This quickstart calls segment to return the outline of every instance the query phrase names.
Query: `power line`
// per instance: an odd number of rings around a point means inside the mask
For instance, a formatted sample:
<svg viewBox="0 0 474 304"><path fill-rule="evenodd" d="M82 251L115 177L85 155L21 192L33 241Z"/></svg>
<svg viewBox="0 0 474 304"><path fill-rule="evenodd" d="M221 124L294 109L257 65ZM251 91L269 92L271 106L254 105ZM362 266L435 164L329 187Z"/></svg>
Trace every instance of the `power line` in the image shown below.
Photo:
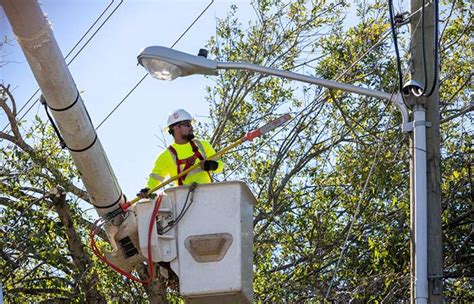
<svg viewBox="0 0 474 304"><path fill-rule="evenodd" d="M146 73L125 96L112 110L100 123L95 129L97 131L104 122L118 109L121 105L132 93L144 80L148 75L148 73ZM213 4L214 0L212 0L208 5L195 19L191 24L178 38L173 44L172 47L173 48L189 30L212 4ZM84 190L85 186L83 185L82 189Z"/></svg>
<svg viewBox="0 0 474 304"><path fill-rule="evenodd" d="M89 43L92 39L111 17L122 4L124 0L120 0L118 4L94 32L71 60L67 63L68 67L82 51ZM81 42L93 28L115 1L116 0L112 0L109 4L96 19L93 23L82 36L79 40L74 46L68 53L65 58L66 59L69 57ZM21 121L30 111L37 103L40 99L36 99L35 101L27 110L17 121ZM40 90L39 87L35 92L22 107L18 112L17 115L22 111ZM2 132L5 131L9 124L8 124L3 128ZM6 164L2 165L2 170L5 168Z"/></svg>
<svg viewBox="0 0 474 304"><path fill-rule="evenodd" d="M116 11L122 4L124 0L120 0L120 2L102 23L94 32L71 60L67 63L68 67L82 51L89 43L92 39ZM68 53L65 58L66 60L76 48L92 29L102 17L115 1L116 0L112 0L109 4L96 19L93 23L69 52ZM24 109L33 98L40 90L39 87L35 92L29 99L22 107L18 112L19 115L23 109ZM20 122L24 118L35 105L39 99L37 99L28 109L19 120ZM3 133L9 125L7 124L2 131ZM2 168L4 168L6 164Z"/></svg>
<svg viewBox="0 0 474 304"><path fill-rule="evenodd" d="M147 78L148 74L147 72L133 87L118 103L109 113L99 124L94 130L98 130L108 119L123 103L132 93L146 78ZM188 27L177 39L172 45L171 48L175 48L174 47L185 35L194 25L207 10L214 2L214 0L211 0L211 1L203 10L194 20Z"/></svg>
<svg viewBox="0 0 474 304"><path fill-rule="evenodd" d="M394 8L393 7L393 0L388 0L389 7L390 23L395 51L396 55L397 68L399 83L399 90L401 93L404 84L403 81L403 76L401 64L401 60L399 50L397 36L393 12Z"/></svg>
<svg viewBox="0 0 474 304"><path fill-rule="evenodd" d="M83 35L79 40L73 47L66 56L65 59L67 59L70 55L85 37L95 25L98 21L104 14L112 4L115 0L112 0L110 4L105 8L99 16ZM40 90L39 87L17 113L20 114L21 112L26 106ZM89 38L89 40L84 46L91 40ZM75 57L71 60L71 62L73 61ZM77 53L79 54L82 49ZM70 62L66 64L69 65Z"/></svg>
<svg viewBox="0 0 474 304"><path fill-rule="evenodd" d="M94 32L85 43L67 64L68 67L82 51L89 43L94 37L97 33L105 24L122 4L124 0L120 0L119 4L112 11L101 24ZM96 19L93 23L82 36L79 40L74 46L68 53L65 58L66 60L73 52L89 33L92 29L102 17L115 1L116 0L112 0L109 4ZM20 109L17 114L18 116L22 111L31 101L34 97L40 90L39 87ZM36 99L35 101L26 111L20 118L21 121L29 112L40 99ZM3 128L2 132L4 132L8 126L8 124Z"/></svg>
<svg viewBox="0 0 474 304"><path fill-rule="evenodd" d="M122 99L112 110L99 124L95 129L97 131L110 116L119 108L122 104L132 93L146 78L148 75L148 73L145 74L145 75L141 77L141 78L127 94Z"/></svg>
<svg viewBox="0 0 474 304"><path fill-rule="evenodd" d="M439 60L438 57L439 35L438 31L439 21L439 1L435 0L434 3L435 25L434 32L435 32L434 45L434 55L433 76L433 80L432 85L430 91L426 94L427 88L428 77L427 73L426 50L425 51L426 46L425 41L425 0L422 1L421 14L422 24L421 28L422 34L422 52L424 75L424 80L422 96L428 97L432 95L436 86L437 81L438 69L438 64Z"/></svg>
<svg viewBox="0 0 474 304"><path fill-rule="evenodd" d="M97 130L130 95L143 81L147 76L149 74L145 74L137 83L105 118L99 125L96 129ZM193 21L181 35L177 39L173 44L172 49L185 35L195 24L198 20L208 9L214 2L214 0L212 0L204 9ZM68 64L69 65L77 56L84 48L95 35L110 18L115 12L118 8L123 2L122 0L120 2L99 27L94 33L87 41L86 43L71 60ZM81 39L82 40L85 36L101 17L104 13L110 6L110 3L109 5L84 35ZM26 114L31 110L38 100L36 100L30 107L27 111L19 120L23 119ZM35 93L30 100L32 99L35 94L40 90L38 89ZM78 42L75 47L80 43ZM71 54L72 50L68 55ZM2 167L4 168L6 164Z"/></svg>
<svg viewBox="0 0 474 304"><path fill-rule="evenodd" d="M424 17L425 1L423 0L423 4L420 8L413 12L408 15L407 20L421 11L422 34L423 48L423 52L424 72L425 82L423 86L423 90L421 93L413 92L416 96L430 96L433 92L436 86L436 81L438 70L438 66L439 62L437 52L438 54L439 37L438 31L439 15L439 5L438 1L434 1L435 3L435 13L436 17L435 28L435 47L434 70L434 80L431 88L429 93L425 95L426 89L427 78L426 65L426 59L424 37ZM395 19L398 15L394 17L393 12L394 8L393 5L393 0L388 1L389 6L390 22L396 56L397 62L397 70L399 81L399 89L401 92L404 85L401 60L399 50L396 27L397 23ZM412 32L412 35L418 28L420 24L420 20ZM405 22L401 22L399 25L405 24ZM407 14L406 12L401 15Z"/></svg>
<svg viewBox="0 0 474 304"><path fill-rule="evenodd" d="M94 37L98 32L109 20L112 16L123 3L124 0L120 0L119 4L113 9L113 10L106 18L86 42L79 50L74 56L68 63L68 65L77 57L87 45ZM95 25L97 23L98 19L97 19L91 27ZM110 6L115 0L112 0L112 3L106 8L107 10ZM105 11L98 17L101 18ZM76 45L75 48L77 45L76 43Z"/></svg>

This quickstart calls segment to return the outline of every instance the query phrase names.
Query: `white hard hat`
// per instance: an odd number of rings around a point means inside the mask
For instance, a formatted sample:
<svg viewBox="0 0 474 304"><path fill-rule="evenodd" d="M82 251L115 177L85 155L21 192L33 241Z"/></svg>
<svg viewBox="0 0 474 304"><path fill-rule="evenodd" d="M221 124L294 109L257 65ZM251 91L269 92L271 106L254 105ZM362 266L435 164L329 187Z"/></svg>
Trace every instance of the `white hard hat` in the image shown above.
<svg viewBox="0 0 474 304"><path fill-rule="evenodd" d="M186 111L182 109L178 109L171 112L168 117L167 124L168 127L178 122L190 120L191 121L193 120L192 116Z"/></svg>

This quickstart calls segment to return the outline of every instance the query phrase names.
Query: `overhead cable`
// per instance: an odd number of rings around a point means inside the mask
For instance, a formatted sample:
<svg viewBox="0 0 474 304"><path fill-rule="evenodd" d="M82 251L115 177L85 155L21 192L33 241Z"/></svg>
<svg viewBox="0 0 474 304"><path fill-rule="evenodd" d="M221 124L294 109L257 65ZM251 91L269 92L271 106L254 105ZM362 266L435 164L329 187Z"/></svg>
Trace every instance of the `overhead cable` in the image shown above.
<svg viewBox="0 0 474 304"><path fill-rule="evenodd" d="M120 0L120 1L114 9L110 12L106 18L93 33L85 43L76 54L67 64L69 66L82 51L89 43L92 39L111 17L117 10L122 4L124 0ZM68 58L84 39L91 31L94 27L104 15L106 12L116 0L112 0L108 5L96 19L70 51L68 53L65 58L66 59ZM39 97L27 110L17 121L21 121L30 111L37 103L40 99ZM35 92L22 107L18 112L17 115L22 111L40 90L39 87ZM8 124L3 128L2 132L5 131L9 124ZM6 164L5 163L1 169L5 168Z"/></svg>
<svg viewBox="0 0 474 304"><path fill-rule="evenodd" d="M434 15L435 20L434 33L434 51L433 58L434 56L433 73L433 79L432 83L431 88L427 94L428 81L427 66L426 54L425 31L425 0L422 1L421 14L422 24L421 28L422 36L422 55L423 61L424 79L423 90L421 95L428 97L432 95L434 91L437 84L438 70L439 61L438 57L439 41L439 35L438 31L439 23L439 0L434 0Z"/></svg>
<svg viewBox="0 0 474 304"><path fill-rule="evenodd" d="M107 116L99 125L95 130L97 130L112 114L128 97L143 81L146 78L147 74L140 79L137 83L126 95L119 103ZM207 10L214 2L214 0L212 0L204 9L193 21L188 27L177 39L172 46L173 48L184 36L194 25L198 20ZM116 11L119 6L123 3L123 0L118 4L115 8L103 22L86 43L87 44L93 37L102 27L110 18ZM111 5L109 4L102 14L98 17L96 21L83 36L81 39L81 41L84 37L90 30L97 21ZM20 119L20 120L24 118L26 114L30 111L39 99L35 101L35 102ZM69 64L75 59L77 55L68 63ZM79 52L83 50L84 47L82 47ZM72 53L72 50L71 50L68 55ZM40 90L36 90L35 94L39 91ZM76 43L76 46L80 43ZM4 130L6 129L7 125Z"/></svg>
<svg viewBox="0 0 474 304"><path fill-rule="evenodd" d="M146 74L139 79L139 80L133 87L119 102L109 113L98 125L94 130L98 130L108 119L123 103L140 84L147 78L148 74L147 72ZM177 39L172 45L171 48L175 48L174 47L185 35L194 25L207 10L214 2L214 0L211 0L211 1L203 10L194 20L188 27Z"/></svg>
<svg viewBox="0 0 474 304"><path fill-rule="evenodd" d="M94 37L97 33L111 17L122 4L124 0L120 0L120 2L99 26L79 50L67 64L68 67L82 51L89 43ZM68 53L65 58L66 59L71 55L78 46L84 39L104 15L105 13L111 6L116 0L112 0L108 5L97 18ZM35 96L40 90L39 87L20 109L17 114L21 114L22 110L32 101ZM30 111L39 100L39 97L35 101L26 111L20 118L21 121ZM8 126L8 124L3 128L2 132L4 132Z"/></svg>
<svg viewBox="0 0 474 304"><path fill-rule="evenodd" d="M390 23L392 34L395 52L396 54L397 70L399 82L399 90L401 93L404 84L403 79L403 75L402 71L400 54L398 44L397 34L395 24L393 8L393 0L388 0L389 7Z"/></svg>

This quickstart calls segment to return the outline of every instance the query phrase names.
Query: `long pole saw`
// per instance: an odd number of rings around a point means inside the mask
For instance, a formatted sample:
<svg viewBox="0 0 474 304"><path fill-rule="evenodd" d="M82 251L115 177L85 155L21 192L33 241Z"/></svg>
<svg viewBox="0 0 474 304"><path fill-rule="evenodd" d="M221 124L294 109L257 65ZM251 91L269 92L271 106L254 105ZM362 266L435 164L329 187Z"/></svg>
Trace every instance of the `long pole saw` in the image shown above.
<svg viewBox="0 0 474 304"><path fill-rule="evenodd" d="M247 141L251 141L255 138L267 133L282 125L291 119L290 114L284 114L278 118L268 123L261 127L249 132L244 136L230 145L211 156L207 159L215 160L241 144ZM186 175L191 171L198 168L201 163L197 163L180 173L168 179L162 183L153 188L149 190L147 194L149 195L169 184L174 181ZM137 196L132 200L121 207L124 209L126 209L130 206L139 201L141 198Z"/></svg>

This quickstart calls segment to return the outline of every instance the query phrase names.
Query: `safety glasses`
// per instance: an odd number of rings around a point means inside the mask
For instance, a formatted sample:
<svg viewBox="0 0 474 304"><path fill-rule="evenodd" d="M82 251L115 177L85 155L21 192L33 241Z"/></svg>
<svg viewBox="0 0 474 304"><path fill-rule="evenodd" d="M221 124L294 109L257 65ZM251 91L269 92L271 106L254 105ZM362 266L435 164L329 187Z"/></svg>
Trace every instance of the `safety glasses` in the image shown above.
<svg viewBox="0 0 474 304"><path fill-rule="evenodd" d="M191 122L189 121L185 121L178 123L178 125L179 127L184 126L191 128L192 126Z"/></svg>

